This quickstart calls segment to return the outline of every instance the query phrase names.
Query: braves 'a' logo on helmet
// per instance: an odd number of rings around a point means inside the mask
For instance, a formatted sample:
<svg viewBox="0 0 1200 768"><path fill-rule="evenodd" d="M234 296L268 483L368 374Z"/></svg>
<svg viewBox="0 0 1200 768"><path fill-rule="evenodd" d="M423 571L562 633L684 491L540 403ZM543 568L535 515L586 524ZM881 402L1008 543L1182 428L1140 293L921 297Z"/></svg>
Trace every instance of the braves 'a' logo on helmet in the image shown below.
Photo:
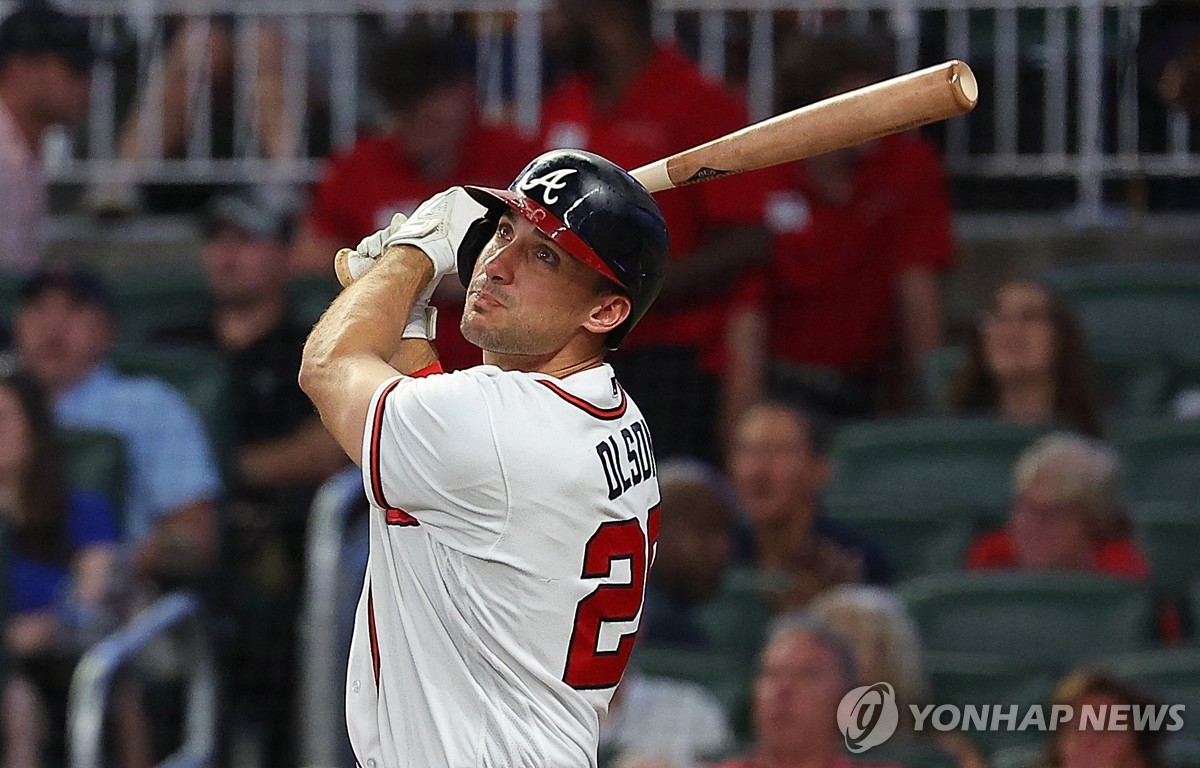
<svg viewBox="0 0 1200 768"><path fill-rule="evenodd" d="M567 187L566 177L576 173L577 169L569 168L560 168L535 178L529 178L520 182L518 186L520 191L528 193L536 187L542 187L542 200L547 205L552 205L558 202L559 196L554 193Z"/></svg>

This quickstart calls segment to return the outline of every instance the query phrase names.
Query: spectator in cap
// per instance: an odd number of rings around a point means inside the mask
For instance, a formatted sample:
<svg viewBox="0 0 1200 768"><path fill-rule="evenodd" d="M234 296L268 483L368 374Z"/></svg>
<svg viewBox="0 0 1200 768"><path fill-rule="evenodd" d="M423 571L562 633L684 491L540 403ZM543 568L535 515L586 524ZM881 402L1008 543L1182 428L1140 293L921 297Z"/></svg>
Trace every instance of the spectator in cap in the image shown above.
<svg viewBox="0 0 1200 768"><path fill-rule="evenodd" d="M296 383L307 327L295 321L288 305L287 273L292 217L252 196L217 197L207 210L202 258L214 302L212 316L201 326L168 329L155 340L203 346L223 352L229 360L234 430L234 466L225 505L228 535L223 573L237 588L233 610L238 636L229 665L238 672L228 681L238 724L254 723L263 735L264 765L294 766L293 697L299 673L295 667L296 623L302 592L307 513L317 487L345 464L346 458Z"/></svg>
<svg viewBox="0 0 1200 768"><path fill-rule="evenodd" d="M39 161L43 132L52 125L77 123L86 113L93 55L86 23L44 4L30 4L17 9L0 23L0 177L5 181L0 187L0 273L31 273L44 258L44 229L47 212L47 187Z"/></svg>
<svg viewBox="0 0 1200 768"><path fill-rule="evenodd" d="M15 349L22 363L39 380L52 399L55 420L60 427L101 430L117 434L125 443L128 475L124 492L124 537L130 549L132 571L139 580L160 585L203 574L217 550L214 504L221 491L216 464L201 420L179 393L153 377L125 377L104 361L114 339L113 305L109 291L97 274L78 268L47 268L34 275L21 286L14 324Z"/></svg>

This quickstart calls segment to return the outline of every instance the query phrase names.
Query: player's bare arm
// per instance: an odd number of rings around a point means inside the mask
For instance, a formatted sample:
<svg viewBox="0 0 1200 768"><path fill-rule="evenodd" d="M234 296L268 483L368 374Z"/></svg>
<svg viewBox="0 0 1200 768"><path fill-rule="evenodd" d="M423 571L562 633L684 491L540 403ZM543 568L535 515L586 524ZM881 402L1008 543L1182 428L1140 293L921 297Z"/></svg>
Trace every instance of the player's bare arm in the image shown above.
<svg viewBox="0 0 1200 768"><path fill-rule="evenodd" d="M436 355L430 342L424 339L401 339L412 307L434 279L434 266L425 253L410 244L390 247L372 268L336 299L314 328L305 345L299 376L300 386L313 402L326 426L348 456L357 464L361 464L362 441L370 399L383 382L399 373L412 373L435 362Z"/></svg>

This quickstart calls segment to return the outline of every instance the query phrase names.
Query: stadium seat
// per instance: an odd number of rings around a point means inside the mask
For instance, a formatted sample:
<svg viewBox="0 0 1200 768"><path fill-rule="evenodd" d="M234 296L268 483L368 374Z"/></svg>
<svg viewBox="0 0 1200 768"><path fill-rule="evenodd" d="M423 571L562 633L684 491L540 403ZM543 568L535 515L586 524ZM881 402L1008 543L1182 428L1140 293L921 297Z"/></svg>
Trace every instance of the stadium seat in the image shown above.
<svg viewBox="0 0 1200 768"><path fill-rule="evenodd" d="M144 343L152 341L155 333L164 329L205 323L212 313L212 300L204 276L199 273L184 272L161 274L139 274L128 279L114 282L112 286L118 319L117 340L133 343Z"/></svg>
<svg viewBox="0 0 1200 768"><path fill-rule="evenodd" d="M126 483L126 461L124 443L118 435L104 431L76 429L60 429L57 435L59 445L63 452L68 481L72 486L90 490L103 494L113 505L118 512L118 523L124 518L121 513Z"/></svg>
<svg viewBox="0 0 1200 768"><path fill-rule="evenodd" d="M1162 362L1152 362L1122 354L1107 353L1099 351L1092 356L1100 384L1100 397L1107 413L1120 418L1160 416L1165 412L1171 395L1172 373L1169 365Z"/></svg>
<svg viewBox="0 0 1200 768"><path fill-rule="evenodd" d="M871 538L881 546L896 570L896 579L905 579L927 574L957 571L963 569L966 552L974 535L981 511L961 506L881 499L835 500L826 501L825 507L831 517L852 526Z"/></svg>
<svg viewBox="0 0 1200 768"><path fill-rule="evenodd" d="M932 349L926 355L922 363L921 377L922 395L922 405L930 413L948 414L950 391L955 377L966 357L965 350L957 345Z"/></svg>
<svg viewBox="0 0 1200 768"><path fill-rule="evenodd" d="M930 685L929 704L962 706L969 705L1017 706L1023 708L1048 701L1055 683L1054 676L1043 671L1029 670L1007 658L988 654L932 652L925 656L925 666ZM964 733L982 752L991 754L1006 748L1028 744L1030 740L1029 732L996 730L980 731L971 730Z"/></svg>
<svg viewBox="0 0 1200 768"><path fill-rule="evenodd" d="M1060 672L1099 655L1143 649L1151 642L1154 627L1152 601L1148 589L1136 582L1082 573L1024 573L1004 572L924 576L899 585L898 589L916 620L928 651L985 653L999 656L1024 667Z"/></svg>
<svg viewBox="0 0 1200 768"><path fill-rule="evenodd" d="M728 714L748 707L753 670L741 661L721 652L677 650L673 649L636 648L631 658L630 665L646 676L661 677L690 681L706 688L718 699Z"/></svg>
<svg viewBox="0 0 1200 768"><path fill-rule="evenodd" d="M1134 505L1133 518L1138 540L1152 567L1154 584L1159 594L1173 600L1186 599L1189 586L1200 578L1200 559L1196 558L1200 550L1200 514L1189 512L1182 504L1170 502L1153 502Z"/></svg>
<svg viewBox="0 0 1200 768"><path fill-rule="evenodd" d="M1112 439L1124 459L1130 492L1138 500L1174 499L1190 503L1200 496L1200 420L1161 419L1123 422L1113 432Z"/></svg>
<svg viewBox="0 0 1200 768"><path fill-rule="evenodd" d="M764 638L766 627L773 613L770 595L773 589L771 577L751 569L731 569L726 572L719 594L700 610L700 620L715 650L742 661L748 666L754 666Z"/></svg>
<svg viewBox="0 0 1200 768"><path fill-rule="evenodd" d="M1051 270L1042 276L1045 282L1064 296L1075 309L1091 348L1097 355L1114 354L1154 362L1188 365L1200 364L1200 346L1196 332L1200 324L1200 264L1140 263L1129 264L1092 265Z"/></svg>
<svg viewBox="0 0 1200 768"><path fill-rule="evenodd" d="M1151 695L1161 703L1166 705L1181 704L1185 706L1183 714L1184 728L1178 735L1194 741L1200 738L1200 719L1196 718L1200 710L1200 648L1172 648L1168 649L1158 649L1109 657L1097 662L1097 666L1113 676L1136 685Z"/></svg>
<svg viewBox="0 0 1200 768"><path fill-rule="evenodd" d="M831 452L835 473L828 493L832 497L875 497L931 501L954 501L994 507L1005 507L1010 496L1012 466L1021 451L1046 432L1045 428L980 419L939 419L933 420L861 423L847 426L838 433Z"/></svg>
<svg viewBox="0 0 1200 768"><path fill-rule="evenodd" d="M160 379L180 392L198 413L208 432L221 467L228 470L233 444L233 419L229 372L225 355L219 351L199 348L156 346L117 346L109 355L110 362L122 373L133 376L152 376Z"/></svg>

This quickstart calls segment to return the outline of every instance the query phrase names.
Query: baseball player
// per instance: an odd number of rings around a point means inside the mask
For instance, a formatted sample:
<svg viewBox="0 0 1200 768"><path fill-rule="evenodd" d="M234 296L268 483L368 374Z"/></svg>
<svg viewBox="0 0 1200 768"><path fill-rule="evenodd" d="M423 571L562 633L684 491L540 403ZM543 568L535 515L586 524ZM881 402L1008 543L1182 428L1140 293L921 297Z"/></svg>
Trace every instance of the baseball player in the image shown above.
<svg viewBox="0 0 1200 768"><path fill-rule="evenodd" d="M667 261L667 234L661 213L648 192L615 164L586 152L561 150L541 155L506 190L453 187L359 244L350 269L356 281L332 304L307 341L299 379L335 437L362 469L372 512L369 568L360 600L347 680L347 716L351 743L362 768L525 766L565 768L597 765L598 722L623 674L637 631L645 581L657 538L659 493L651 438L644 419L603 359L624 338L657 296ZM440 277L457 272L468 291L460 326L466 338L483 349L483 366L441 374L429 339L426 303Z"/></svg>

